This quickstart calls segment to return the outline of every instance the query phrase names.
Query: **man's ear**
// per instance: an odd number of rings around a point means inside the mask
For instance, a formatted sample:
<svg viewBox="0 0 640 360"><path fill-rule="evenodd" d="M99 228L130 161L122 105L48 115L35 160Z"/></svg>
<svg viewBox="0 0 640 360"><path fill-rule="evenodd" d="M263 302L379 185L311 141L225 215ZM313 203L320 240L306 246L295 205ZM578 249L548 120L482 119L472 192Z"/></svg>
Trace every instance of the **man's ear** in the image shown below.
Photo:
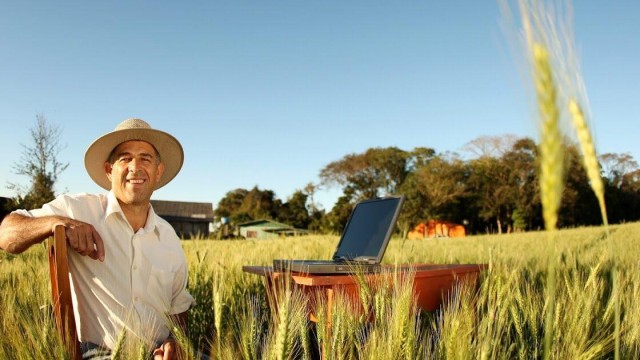
<svg viewBox="0 0 640 360"><path fill-rule="evenodd" d="M165 168L164 164L163 163L159 163L161 164L158 164L158 169L156 179L156 181L160 181L161 178L164 172Z"/></svg>
<svg viewBox="0 0 640 360"><path fill-rule="evenodd" d="M111 172L112 174L112 164L108 163L110 162L105 162L104 165L104 169L107 176L110 181L111 181L112 177Z"/></svg>

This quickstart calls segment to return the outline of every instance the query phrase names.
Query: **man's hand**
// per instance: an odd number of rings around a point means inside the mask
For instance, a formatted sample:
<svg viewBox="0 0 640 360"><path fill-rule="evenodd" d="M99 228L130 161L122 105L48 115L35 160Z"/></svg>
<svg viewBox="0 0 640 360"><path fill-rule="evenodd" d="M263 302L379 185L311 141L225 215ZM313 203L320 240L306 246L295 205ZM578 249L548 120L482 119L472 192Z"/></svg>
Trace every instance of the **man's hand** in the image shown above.
<svg viewBox="0 0 640 360"><path fill-rule="evenodd" d="M174 339L170 338L165 340L161 346L157 348L153 351L153 360L166 360L179 359L178 355L179 351L178 352L178 347Z"/></svg>
<svg viewBox="0 0 640 360"><path fill-rule="evenodd" d="M77 252L96 260L104 261L105 255L104 242L93 226L87 223L62 216L54 216L33 217L12 213L4 218L0 224L0 249L13 254L18 254L23 252L33 245L42 242L52 235L55 227L62 224L65 228L65 232L68 244Z"/></svg>
<svg viewBox="0 0 640 360"><path fill-rule="evenodd" d="M65 232L67 241L71 248L80 254L96 260L104 261L105 256L104 243L101 237L92 225L76 220L70 219L66 219L62 224L65 226Z"/></svg>

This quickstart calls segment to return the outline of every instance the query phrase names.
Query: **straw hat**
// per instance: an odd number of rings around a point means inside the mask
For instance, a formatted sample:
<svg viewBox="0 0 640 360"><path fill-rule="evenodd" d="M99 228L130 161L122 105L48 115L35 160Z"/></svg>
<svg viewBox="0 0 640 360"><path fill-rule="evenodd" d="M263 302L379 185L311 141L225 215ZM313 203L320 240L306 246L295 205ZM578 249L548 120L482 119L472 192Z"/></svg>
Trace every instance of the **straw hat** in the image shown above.
<svg viewBox="0 0 640 360"><path fill-rule="evenodd" d="M112 151L121 143L132 140L137 140L144 141L154 146L160 155L161 160L165 167L164 174L154 189L160 188L168 183L177 175L181 168L184 160L184 154L182 146L176 138L169 134L158 130L152 129L150 125L141 119L132 118L124 121L117 126L114 131L100 137L93 142L88 148L85 154L85 167L92 180L104 189L111 190L111 183L105 174L104 165Z"/></svg>

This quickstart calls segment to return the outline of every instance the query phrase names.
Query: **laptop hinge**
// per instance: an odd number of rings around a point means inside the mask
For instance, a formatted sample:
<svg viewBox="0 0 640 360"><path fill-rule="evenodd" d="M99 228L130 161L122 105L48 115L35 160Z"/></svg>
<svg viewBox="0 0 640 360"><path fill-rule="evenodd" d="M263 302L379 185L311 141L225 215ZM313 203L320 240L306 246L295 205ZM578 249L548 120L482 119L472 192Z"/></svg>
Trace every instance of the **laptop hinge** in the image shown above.
<svg viewBox="0 0 640 360"><path fill-rule="evenodd" d="M368 257L364 256L359 256L354 258L350 258L342 256L337 256L333 258L334 261L339 262L347 262L358 263L373 264L377 264L377 262L375 258Z"/></svg>
<svg viewBox="0 0 640 360"><path fill-rule="evenodd" d="M376 264L377 262L375 258L368 257L362 256L360 256L353 259L354 262L356 262L370 264Z"/></svg>

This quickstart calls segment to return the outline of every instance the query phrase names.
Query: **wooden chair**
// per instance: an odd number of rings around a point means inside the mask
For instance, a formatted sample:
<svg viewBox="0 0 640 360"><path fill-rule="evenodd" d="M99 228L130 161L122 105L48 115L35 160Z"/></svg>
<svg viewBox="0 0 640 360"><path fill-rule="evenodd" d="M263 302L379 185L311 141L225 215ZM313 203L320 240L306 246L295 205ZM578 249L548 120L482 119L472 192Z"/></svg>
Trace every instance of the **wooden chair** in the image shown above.
<svg viewBox="0 0 640 360"><path fill-rule="evenodd" d="M72 301L67 254L67 246L64 226L59 225L54 228L53 239L49 239L48 248L49 264L54 315L58 331L72 360L81 360L80 344L78 339Z"/></svg>

